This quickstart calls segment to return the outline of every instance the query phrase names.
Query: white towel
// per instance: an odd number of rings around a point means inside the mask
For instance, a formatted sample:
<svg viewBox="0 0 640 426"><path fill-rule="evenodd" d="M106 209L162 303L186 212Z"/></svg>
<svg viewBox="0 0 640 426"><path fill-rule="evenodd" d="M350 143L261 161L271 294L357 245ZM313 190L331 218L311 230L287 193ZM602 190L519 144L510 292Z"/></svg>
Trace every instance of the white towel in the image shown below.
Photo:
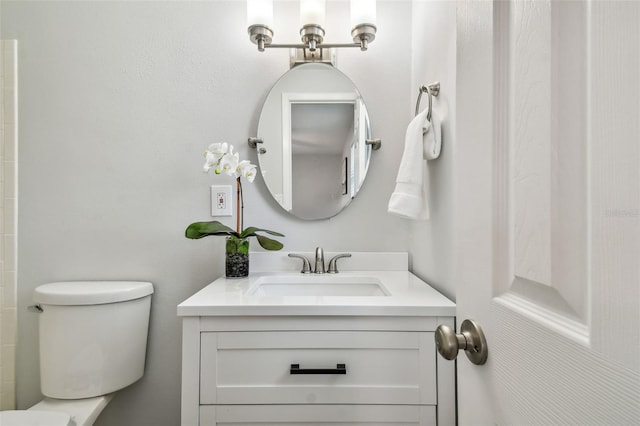
<svg viewBox="0 0 640 426"><path fill-rule="evenodd" d="M441 123L434 111L432 114L431 121L425 120L423 140L424 148L424 160L432 160L436 159L440 156L441 146Z"/></svg>
<svg viewBox="0 0 640 426"><path fill-rule="evenodd" d="M439 121L432 112L432 121L427 120L428 110L424 110L411 121L407 129L405 137L405 145L396 181L396 186L388 205L388 212L409 219L425 220L429 219L428 189L427 174L427 160L435 159L440 155L441 143L441 131Z"/></svg>

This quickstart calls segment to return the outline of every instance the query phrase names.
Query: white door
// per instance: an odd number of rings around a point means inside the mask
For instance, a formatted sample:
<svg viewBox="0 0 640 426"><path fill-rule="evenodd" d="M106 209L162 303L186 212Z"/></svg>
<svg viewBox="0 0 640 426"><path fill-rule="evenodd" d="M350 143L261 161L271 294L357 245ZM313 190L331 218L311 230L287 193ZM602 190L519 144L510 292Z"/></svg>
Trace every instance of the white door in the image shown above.
<svg viewBox="0 0 640 426"><path fill-rule="evenodd" d="M489 1L459 0L457 22L457 117L455 210L458 323L469 317L483 326L489 349L487 364L475 366L461 353L457 359L459 420L462 425L497 424L563 424L636 425L640 423L640 1Z"/></svg>

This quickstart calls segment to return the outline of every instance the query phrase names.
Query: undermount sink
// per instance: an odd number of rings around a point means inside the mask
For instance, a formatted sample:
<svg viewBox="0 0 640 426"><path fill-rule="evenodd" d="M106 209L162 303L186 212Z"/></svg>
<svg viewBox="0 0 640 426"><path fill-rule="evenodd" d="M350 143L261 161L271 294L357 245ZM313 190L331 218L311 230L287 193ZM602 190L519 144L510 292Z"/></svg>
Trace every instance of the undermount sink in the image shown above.
<svg viewBox="0 0 640 426"><path fill-rule="evenodd" d="M371 277L328 275L301 275L299 276L270 276L260 277L254 286L247 291L247 295L254 296L330 296L351 297L374 296L390 296L389 292L378 279Z"/></svg>

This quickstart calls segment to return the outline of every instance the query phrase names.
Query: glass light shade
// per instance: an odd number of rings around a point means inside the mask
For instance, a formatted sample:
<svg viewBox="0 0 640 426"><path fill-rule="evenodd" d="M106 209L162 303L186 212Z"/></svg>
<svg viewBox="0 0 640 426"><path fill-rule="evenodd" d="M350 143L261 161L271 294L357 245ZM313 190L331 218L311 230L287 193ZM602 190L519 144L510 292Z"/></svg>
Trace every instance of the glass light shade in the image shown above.
<svg viewBox="0 0 640 426"><path fill-rule="evenodd" d="M357 26L361 24L370 24L375 25L377 24L376 15L376 0L351 0L351 28L355 28Z"/></svg>
<svg viewBox="0 0 640 426"><path fill-rule="evenodd" d="M273 28L273 0L247 0L247 27L254 25L263 25Z"/></svg>
<svg viewBox="0 0 640 426"><path fill-rule="evenodd" d="M300 26L302 27L308 24L315 24L324 27L325 25L325 0L301 0L300 5Z"/></svg>

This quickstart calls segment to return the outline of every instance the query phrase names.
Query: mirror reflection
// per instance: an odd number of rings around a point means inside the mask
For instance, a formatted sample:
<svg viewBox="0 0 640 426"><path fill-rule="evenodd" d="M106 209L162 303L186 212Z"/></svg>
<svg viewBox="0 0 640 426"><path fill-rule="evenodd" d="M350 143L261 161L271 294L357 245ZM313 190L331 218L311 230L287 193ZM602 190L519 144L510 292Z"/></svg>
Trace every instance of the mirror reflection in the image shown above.
<svg viewBox="0 0 640 426"><path fill-rule="evenodd" d="M272 88L263 106L258 127L258 137L263 140L258 155L261 173L272 196L285 210L302 219L313 220L329 218L343 210L357 194L365 178L372 149L365 141L371 138L369 120L366 108L356 87L342 72L327 64L302 64L288 71Z"/></svg>

